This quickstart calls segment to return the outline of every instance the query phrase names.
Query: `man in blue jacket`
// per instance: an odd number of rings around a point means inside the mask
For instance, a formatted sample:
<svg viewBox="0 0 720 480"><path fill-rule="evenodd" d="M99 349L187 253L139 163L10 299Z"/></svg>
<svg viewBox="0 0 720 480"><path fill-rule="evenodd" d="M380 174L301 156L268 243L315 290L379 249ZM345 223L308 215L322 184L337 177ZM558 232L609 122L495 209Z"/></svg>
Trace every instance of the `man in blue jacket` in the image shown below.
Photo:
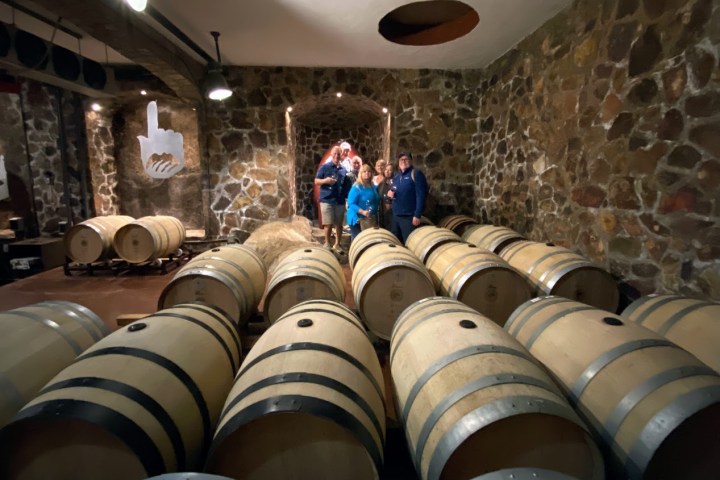
<svg viewBox="0 0 720 480"><path fill-rule="evenodd" d="M392 186L387 196L392 199L392 207L394 220L392 230L393 234L404 244L412 231L420 225L422 215L425 207L428 190L426 178L422 172L413 168L412 163L412 154L408 152L400 152L397 157L398 161L398 172L392 180Z"/></svg>
<svg viewBox="0 0 720 480"><path fill-rule="evenodd" d="M331 248L331 229L334 224L336 232L336 238L333 248L340 253L343 253L340 244L345 213L345 202L350 187L346 170L340 165L341 155L340 147L334 146L331 152L331 162L323 164L318 171L314 180L315 184L320 185L319 199L322 219L324 225L325 247Z"/></svg>

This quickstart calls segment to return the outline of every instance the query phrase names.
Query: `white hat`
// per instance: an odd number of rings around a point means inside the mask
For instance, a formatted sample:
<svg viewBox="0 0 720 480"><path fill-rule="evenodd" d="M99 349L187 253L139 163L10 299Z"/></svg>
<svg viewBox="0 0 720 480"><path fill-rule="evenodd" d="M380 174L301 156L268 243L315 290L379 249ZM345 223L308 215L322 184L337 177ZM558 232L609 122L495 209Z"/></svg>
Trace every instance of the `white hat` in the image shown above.
<svg viewBox="0 0 720 480"><path fill-rule="evenodd" d="M347 142L342 142L340 146L340 148L344 150L345 149L349 150L351 149L351 145Z"/></svg>

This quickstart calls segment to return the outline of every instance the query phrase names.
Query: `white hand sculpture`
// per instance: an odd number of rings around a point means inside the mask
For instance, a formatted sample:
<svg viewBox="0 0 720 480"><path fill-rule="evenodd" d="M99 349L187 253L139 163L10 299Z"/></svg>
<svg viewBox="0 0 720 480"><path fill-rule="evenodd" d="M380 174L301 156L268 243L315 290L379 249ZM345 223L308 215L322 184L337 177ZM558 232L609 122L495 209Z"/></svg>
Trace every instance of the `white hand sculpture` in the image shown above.
<svg viewBox="0 0 720 480"><path fill-rule="evenodd" d="M4 155L0 155L0 200L5 200L3 199L9 198L9 191L8 186L7 173L4 160Z"/></svg>
<svg viewBox="0 0 720 480"><path fill-rule="evenodd" d="M150 177L160 179L169 178L184 168L185 163L184 158L183 138L181 134L173 131L158 128L158 120L157 103L153 101L147 105L148 136L138 136L140 144L141 158L145 171ZM166 155L171 155L174 159L162 159Z"/></svg>

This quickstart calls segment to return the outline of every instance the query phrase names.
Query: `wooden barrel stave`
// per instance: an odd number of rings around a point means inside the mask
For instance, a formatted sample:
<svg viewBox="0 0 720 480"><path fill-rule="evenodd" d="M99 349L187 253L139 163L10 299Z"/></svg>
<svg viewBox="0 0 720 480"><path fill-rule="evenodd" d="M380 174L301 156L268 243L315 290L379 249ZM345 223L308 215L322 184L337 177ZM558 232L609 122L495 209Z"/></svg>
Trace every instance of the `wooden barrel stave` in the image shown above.
<svg viewBox="0 0 720 480"><path fill-rule="evenodd" d="M157 215L140 218L118 229L113 240L114 249L120 257L131 263L139 263L165 257L177 251L185 240L185 228L177 218L170 216Z"/></svg>
<svg viewBox="0 0 720 480"><path fill-rule="evenodd" d="M56 376L1 434L11 449L2 453L2 478L47 478L50 473L58 478L98 479L144 478L169 471L198 468L211 439L213 428L240 361L240 342L230 320L213 308L199 305L182 305L160 312L126 328L120 329L99 342ZM37 434L43 438L43 443L37 443ZM191 354L198 351L204 352L200 356Z"/></svg>
<svg viewBox="0 0 720 480"><path fill-rule="evenodd" d="M426 226L417 228L411 233L406 241L406 247L411 251L426 265L427 259L434 250L441 245L451 242L461 242L460 237L451 230L444 228L440 228L432 226Z"/></svg>
<svg viewBox="0 0 720 480"><path fill-rule="evenodd" d="M706 452L720 450L720 440L712 433L720 427L720 376L682 349L656 334L631 322L626 322L611 313L560 297L544 297L527 302L517 309L505 328L551 371L571 401L611 452L614 478L648 479L663 478L701 478L720 469L720 459Z"/></svg>
<svg viewBox="0 0 720 480"><path fill-rule="evenodd" d="M267 330L247 356L225 405L205 471L241 478L377 478L382 457L382 446L385 434L382 371L371 344L358 319L343 304L326 300L303 302L292 308ZM253 449L241 448L250 441ZM267 414L284 411L283 415Z"/></svg>
<svg viewBox="0 0 720 480"><path fill-rule="evenodd" d="M502 227L491 225L478 225L467 228L463 234L462 239L477 246L488 250L498 255L504 248L517 241L526 240L523 236L517 232L507 227Z"/></svg>
<svg viewBox="0 0 720 480"><path fill-rule="evenodd" d="M111 258L115 255L113 240L118 229L133 221L134 217L119 215L110 215L91 218L71 227L65 234L63 239L66 255L75 262L82 263L92 263L99 260Z"/></svg>
<svg viewBox="0 0 720 480"><path fill-rule="evenodd" d="M627 307L622 313L623 317L639 324L669 339L687 350L716 371L720 373L720 351L717 347L720 343L720 324L717 320L720 316L720 304L676 295L660 295L654 294L640 298Z"/></svg>
<svg viewBox="0 0 720 480"><path fill-rule="evenodd" d="M341 266L334 255L326 249L318 247L310 247L296 250L281 260L278 264L269 282L263 305L263 313L266 320L273 323L288 310L295 305L307 300L322 299L336 300L341 303L345 298L345 277Z"/></svg>
<svg viewBox="0 0 720 480"><path fill-rule="evenodd" d="M584 478L604 479L600 455L582 424L564 400L562 394L545 372L519 344L488 319L462 303L443 297L434 297L416 302L401 315L392 334L390 364L400 412L405 426L410 450L421 478L468 478L503 468L529 465L558 470ZM530 430L541 433L542 439L517 433ZM541 444L543 453L537 452Z"/></svg>
<svg viewBox="0 0 720 480"><path fill-rule="evenodd" d="M402 243L389 230L378 227L374 227L372 228L361 231L352 242L348 253L349 263L351 268L355 268L356 263L362 254L370 247L379 243L389 243L399 245Z"/></svg>

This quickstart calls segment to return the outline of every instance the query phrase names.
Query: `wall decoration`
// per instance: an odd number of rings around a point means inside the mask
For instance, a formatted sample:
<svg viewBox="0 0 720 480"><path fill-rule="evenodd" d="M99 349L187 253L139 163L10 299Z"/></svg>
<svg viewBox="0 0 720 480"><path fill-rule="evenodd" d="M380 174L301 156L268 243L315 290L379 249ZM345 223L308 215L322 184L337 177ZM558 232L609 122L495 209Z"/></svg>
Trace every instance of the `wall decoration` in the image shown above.
<svg viewBox="0 0 720 480"><path fill-rule="evenodd" d="M0 154L0 201L9 198L9 193L7 176L7 172L5 166L5 160L4 155Z"/></svg>
<svg viewBox="0 0 720 480"><path fill-rule="evenodd" d="M138 136L140 146L143 168L150 177L160 179L170 178L185 167L183 138L180 133L169 130L158 128L158 116L157 103L153 101L148 103L147 110L148 136Z"/></svg>

